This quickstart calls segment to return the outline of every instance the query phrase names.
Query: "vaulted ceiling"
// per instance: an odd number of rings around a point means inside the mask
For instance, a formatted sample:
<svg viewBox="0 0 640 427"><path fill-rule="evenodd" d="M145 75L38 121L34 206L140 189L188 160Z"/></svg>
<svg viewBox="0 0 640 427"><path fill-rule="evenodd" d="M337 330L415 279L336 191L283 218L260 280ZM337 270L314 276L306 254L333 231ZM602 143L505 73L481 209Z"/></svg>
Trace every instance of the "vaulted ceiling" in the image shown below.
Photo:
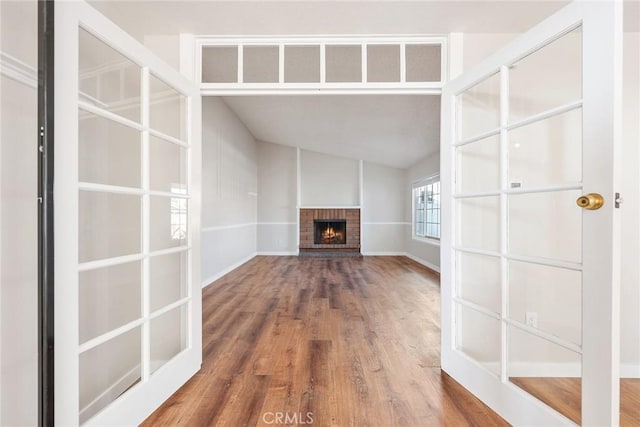
<svg viewBox="0 0 640 427"><path fill-rule="evenodd" d="M235 112L258 140L299 147L315 151L378 163L400 168L406 168L427 155L438 151L440 140L439 136L440 118L440 96L388 95L325 95L321 96L240 96L224 98L225 103Z"/></svg>

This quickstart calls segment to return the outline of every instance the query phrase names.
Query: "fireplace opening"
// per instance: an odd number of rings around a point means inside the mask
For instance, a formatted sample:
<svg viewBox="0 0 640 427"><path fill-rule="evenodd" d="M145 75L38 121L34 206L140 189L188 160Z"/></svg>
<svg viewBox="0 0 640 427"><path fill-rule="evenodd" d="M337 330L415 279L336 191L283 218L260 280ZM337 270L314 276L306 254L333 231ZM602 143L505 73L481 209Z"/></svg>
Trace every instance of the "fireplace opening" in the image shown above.
<svg viewBox="0 0 640 427"><path fill-rule="evenodd" d="M346 244L346 220L314 220L314 244Z"/></svg>

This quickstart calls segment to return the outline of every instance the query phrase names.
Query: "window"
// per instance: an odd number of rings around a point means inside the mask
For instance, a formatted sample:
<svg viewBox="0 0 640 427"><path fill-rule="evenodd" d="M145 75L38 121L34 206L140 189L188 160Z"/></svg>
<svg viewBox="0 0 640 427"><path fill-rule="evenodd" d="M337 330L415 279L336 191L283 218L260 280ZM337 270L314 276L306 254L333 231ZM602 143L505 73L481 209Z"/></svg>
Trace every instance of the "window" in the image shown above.
<svg viewBox="0 0 640 427"><path fill-rule="evenodd" d="M440 186L439 175L414 184L413 191L413 213L414 237L425 238L440 239Z"/></svg>
<svg viewBox="0 0 640 427"><path fill-rule="evenodd" d="M182 240L187 238L187 216L188 212L187 205L188 200L183 197L172 197L170 203L170 225L171 229L170 232L173 240ZM174 184L171 190L172 193L182 195L186 195L187 193L186 189L182 185Z"/></svg>

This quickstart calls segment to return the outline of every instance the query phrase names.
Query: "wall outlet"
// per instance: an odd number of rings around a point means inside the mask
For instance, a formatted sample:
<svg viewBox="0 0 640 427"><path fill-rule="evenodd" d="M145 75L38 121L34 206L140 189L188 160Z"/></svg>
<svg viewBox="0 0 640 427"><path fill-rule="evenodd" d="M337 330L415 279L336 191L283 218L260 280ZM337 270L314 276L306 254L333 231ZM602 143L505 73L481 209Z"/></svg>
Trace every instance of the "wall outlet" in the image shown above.
<svg viewBox="0 0 640 427"><path fill-rule="evenodd" d="M525 315L525 321L526 325L536 328L538 327L538 313L536 312L526 312Z"/></svg>

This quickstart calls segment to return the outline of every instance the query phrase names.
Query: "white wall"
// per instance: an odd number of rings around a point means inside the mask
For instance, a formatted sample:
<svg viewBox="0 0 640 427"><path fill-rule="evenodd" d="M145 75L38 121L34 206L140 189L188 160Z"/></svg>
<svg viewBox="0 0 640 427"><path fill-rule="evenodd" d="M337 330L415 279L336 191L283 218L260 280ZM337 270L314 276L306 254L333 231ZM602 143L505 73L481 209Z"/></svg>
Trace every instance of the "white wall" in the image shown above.
<svg viewBox="0 0 640 427"><path fill-rule="evenodd" d="M359 194L359 161L305 150L301 150L300 158L301 178L301 207L313 207L334 206L341 207L356 206L360 205Z"/></svg>
<svg viewBox="0 0 640 427"><path fill-rule="evenodd" d="M505 45L519 35L516 33L463 33L463 70L468 70L491 54Z"/></svg>
<svg viewBox="0 0 640 427"><path fill-rule="evenodd" d="M640 33L625 33L624 42L625 58L624 62L623 129L624 140L623 149L623 181L621 193L624 199L621 215L623 231L622 235L621 306L621 331L622 335L621 358L623 375L640 377L640 185L640 147Z"/></svg>
<svg viewBox="0 0 640 427"><path fill-rule="evenodd" d="M259 253L286 254L297 254L297 220L297 148L264 142L258 142L258 229L257 244Z"/></svg>
<svg viewBox="0 0 640 427"><path fill-rule="evenodd" d="M257 195L258 145L253 136L233 112L219 98L203 97L202 172L202 270L203 284L206 285L256 254L257 219Z"/></svg>
<svg viewBox="0 0 640 427"><path fill-rule="evenodd" d="M146 35L143 42L145 46L175 69L180 70L180 35Z"/></svg>
<svg viewBox="0 0 640 427"><path fill-rule="evenodd" d="M405 250L405 203L406 189L405 170L367 162L363 162L363 195L362 218L362 251L364 255L402 254Z"/></svg>
<svg viewBox="0 0 640 427"><path fill-rule="evenodd" d="M25 64L24 68L17 63L7 61L6 65L17 65L19 70L26 72L26 77L22 82L0 74L0 301L0 425L37 425L37 419L37 248L37 157L35 149L37 138L37 92L36 88L37 48L37 1L13 2L1 1L0 7L0 60L4 69L7 54Z"/></svg>
<svg viewBox="0 0 640 427"><path fill-rule="evenodd" d="M405 198L404 202L405 208L405 250L409 256L419 261L437 271L440 271L440 247L439 243L423 239L417 239L413 237L412 224L412 187L415 182L433 175L439 173L440 169L440 160L439 151L422 159L406 170L405 181Z"/></svg>

